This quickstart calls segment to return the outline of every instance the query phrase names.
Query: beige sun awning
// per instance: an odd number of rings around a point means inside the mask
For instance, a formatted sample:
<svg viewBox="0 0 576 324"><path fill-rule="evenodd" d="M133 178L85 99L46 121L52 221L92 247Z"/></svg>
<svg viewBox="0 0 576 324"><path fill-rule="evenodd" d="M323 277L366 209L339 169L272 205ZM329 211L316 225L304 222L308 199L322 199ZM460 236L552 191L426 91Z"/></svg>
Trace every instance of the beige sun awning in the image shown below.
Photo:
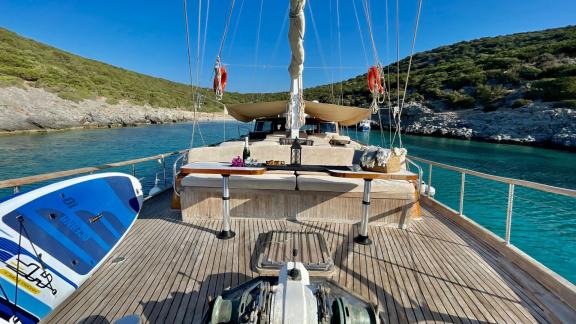
<svg viewBox="0 0 576 324"><path fill-rule="evenodd" d="M354 125L365 119L369 119L371 113L370 109L330 104L305 101L305 113L313 117L326 121L338 122L342 126L347 126ZM268 117L273 117L286 113L287 101L274 101L268 102L241 104L227 106L227 110L230 115L236 119L243 122L249 122L257 118Z"/></svg>

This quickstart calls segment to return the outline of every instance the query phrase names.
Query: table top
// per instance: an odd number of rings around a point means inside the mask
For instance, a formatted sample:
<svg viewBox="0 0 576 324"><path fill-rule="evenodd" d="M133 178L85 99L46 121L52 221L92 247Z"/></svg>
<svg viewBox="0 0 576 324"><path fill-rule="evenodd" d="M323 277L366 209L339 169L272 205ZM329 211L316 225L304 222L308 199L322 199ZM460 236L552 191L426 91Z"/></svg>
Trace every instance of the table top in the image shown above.
<svg viewBox="0 0 576 324"><path fill-rule="evenodd" d="M394 173L385 173L365 171L366 170L353 171L350 167L308 166L304 165L296 167L286 166L272 166L268 167L264 166L258 167L233 167L230 163L214 162L193 162L182 166L181 171L182 174L191 174L195 173L208 174L235 175L259 175L263 174L268 170L299 170L303 171L308 168L313 169L318 169L317 171L327 172L330 175L335 177L350 178L374 179L397 180L418 180L418 175L406 170L402 170Z"/></svg>
<svg viewBox="0 0 576 324"><path fill-rule="evenodd" d="M373 172L362 170L357 171L347 170L340 170L328 169L327 171L330 175L335 177L350 178L374 179L395 180L418 180L418 175L406 170L402 170L398 172L391 173L387 173Z"/></svg>
<svg viewBox="0 0 576 324"><path fill-rule="evenodd" d="M289 165L267 165L263 166L270 170L293 171L301 171L324 172L328 172L329 169L340 170L350 170L350 167L344 166L333 166L311 165L293 165L287 164Z"/></svg>
<svg viewBox="0 0 576 324"><path fill-rule="evenodd" d="M259 175L263 174L268 170L264 167L233 167L230 163L210 162L193 162L182 166L180 172L184 174L200 173L205 174L237 175Z"/></svg>

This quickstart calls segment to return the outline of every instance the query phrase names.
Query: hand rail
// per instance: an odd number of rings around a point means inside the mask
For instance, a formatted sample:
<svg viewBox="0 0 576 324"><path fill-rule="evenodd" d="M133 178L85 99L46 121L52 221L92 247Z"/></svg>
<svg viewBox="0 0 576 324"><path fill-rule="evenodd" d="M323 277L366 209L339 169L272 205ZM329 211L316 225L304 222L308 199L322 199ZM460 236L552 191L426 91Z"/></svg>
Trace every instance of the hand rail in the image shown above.
<svg viewBox="0 0 576 324"><path fill-rule="evenodd" d="M492 175L454 166L444 164L424 159L417 157L411 156L409 158L429 165L428 184L428 198L433 199L430 195L430 190L432 182L432 166L434 166L452 171L459 172L461 176L460 183L459 216L463 216L464 206L465 175L468 174L478 177L494 181L508 184L509 188L507 202L506 219L505 238L504 240L506 245L511 245L511 231L513 210L514 194L514 190L516 185L542 191L566 196L576 198L576 190L569 189L546 185L529 181Z"/></svg>
<svg viewBox="0 0 576 324"><path fill-rule="evenodd" d="M436 162L413 156L409 156L410 159L439 167L441 168L471 175L486 179L493 180L499 182L521 186L534 189L576 198L576 190L569 189L547 185L529 181L505 177L492 175L480 172L462 168L440 163Z"/></svg>
<svg viewBox="0 0 576 324"><path fill-rule="evenodd" d="M175 151L142 158L118 162L97 166L87 167L43 174L12 179L9 179L0 181L0 189L9 188L15 188L14 191L18 190L21 186L45 181L65 177L81 174L90 173L107 169L130 165L134 166L131 171L135 172L135 165L141 163L153 160L160 159L164 160L166 157L176 155L182 154L188 151L187 149L185 150Z"/></svg>
<svg viewBox="0 0 576 324"><path fill-rule="evenodd" d="M418 170L418 185L417 183L418 198L419 200L421 193L421 189L423 174L423 170L420 165L417 164L410 159L406 157L406 161L410 164L415 166Z"/></svg>

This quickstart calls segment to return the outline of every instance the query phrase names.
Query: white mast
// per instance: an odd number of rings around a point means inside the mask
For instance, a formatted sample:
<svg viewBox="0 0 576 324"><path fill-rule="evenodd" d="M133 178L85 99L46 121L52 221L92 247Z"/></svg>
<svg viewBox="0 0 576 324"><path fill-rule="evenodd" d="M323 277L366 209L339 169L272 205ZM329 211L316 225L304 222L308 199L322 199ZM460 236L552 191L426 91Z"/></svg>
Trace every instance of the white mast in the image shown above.
<svg viewBox="0 0 576 324"><path fill-rule="evenodd" d="M290 42L290 46L292 54L289 69L291 80L290 99L288 104L287 119L287 123L286 127L291 129L291 138L298 138L299 130L305 123L304 110L304 103L302 89L302 75L304 60L304 51L303 42L305 30L305 18L303 10L305 6L306 0L290 0L290 25L288 37Z"/></svg>

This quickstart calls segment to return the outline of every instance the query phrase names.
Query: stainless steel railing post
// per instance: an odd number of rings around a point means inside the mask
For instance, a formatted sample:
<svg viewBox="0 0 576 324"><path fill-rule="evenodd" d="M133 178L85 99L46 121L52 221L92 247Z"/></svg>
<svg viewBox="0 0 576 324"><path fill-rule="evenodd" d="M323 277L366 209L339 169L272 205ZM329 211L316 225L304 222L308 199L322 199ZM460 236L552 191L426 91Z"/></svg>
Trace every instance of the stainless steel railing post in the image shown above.
<svg viewBox="0 0 576 324"><path fill-rule="evenodd" d="M459 211L459 215L462 216L463 214L464 202L465 184L465 173L461 173L461 179L460 192Z"/></svg>
<svg viewBox="0 0 576 324"><path fill-rule="evenodd" d="M511 231L512 214L513 210L514 190L515 185L513 184L509 184L508 202L507 209L506 228L505 239L506 245L510 245Z"/></svg>
<svg viewBox="0 0 576 324"><path fill-rule="evenodd" d="M20 187L18 186L14 186L13 189L13 194L16 194L20 192Z"/></svg>
<svg viewBox="0 0 576 324"><path fill-rule="evenodd" d="M432 164L429 164L428 182L427 189L427 195L428 197L432 196L430 194L432 179L432 168L433 168Z"/></svg>
<svg viewBox="0 0 576 324"><path fill-rule="evenodd" d="M166 187L167 183L167 179L166 162L165 157L162 157L162 161L163 175L163 184L164 188Z"/></svg>
<svg viewBox="0 0 576 324"><path fill-rule="evenodd" d="M132 176L134 176L135 178L136 174L136 165L134 164L132 164Z"/></svg>

